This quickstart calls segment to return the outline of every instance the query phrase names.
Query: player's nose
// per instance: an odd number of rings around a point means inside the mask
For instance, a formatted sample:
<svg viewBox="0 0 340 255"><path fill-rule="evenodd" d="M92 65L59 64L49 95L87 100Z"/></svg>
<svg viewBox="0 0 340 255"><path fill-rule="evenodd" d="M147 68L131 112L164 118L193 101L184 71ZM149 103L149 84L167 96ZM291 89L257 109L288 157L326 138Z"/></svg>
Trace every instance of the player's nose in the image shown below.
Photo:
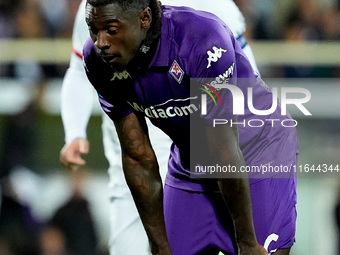
<svg viewBox="0 0 340 255"><path fill-rule="evenodd" d="M97 39L95 43L96 47L102 50L104 50L110 48L110 44L107 38L106 32L104 31L99 31L97 35Z"/></svg>

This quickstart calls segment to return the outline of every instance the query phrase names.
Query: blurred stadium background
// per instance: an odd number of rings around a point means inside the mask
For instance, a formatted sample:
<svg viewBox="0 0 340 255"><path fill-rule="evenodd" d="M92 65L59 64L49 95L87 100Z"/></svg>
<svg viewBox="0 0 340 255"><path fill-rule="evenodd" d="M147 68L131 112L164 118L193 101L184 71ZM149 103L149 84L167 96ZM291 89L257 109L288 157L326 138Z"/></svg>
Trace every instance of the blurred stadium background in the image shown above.
<svg viewBox="0 0 340 255"><path fill-rule="evenodd" d="M71 50L71 35L73 20L80 0L21 0L14 1L0 0L0 172L2 176L9 175L19 202L29 207L34 218L41 222L48 222L55 214L56 210L68 200L77 186L72 179L74 173L70 173L59 164L59 152L65 142L60 113L60 93L62 78L67 68ZM340 6L338 0L304 0L300 1L238 0L236 2L246 17L248 28L246 35L252 47L262 76L270 87L300 87L310 90L312 98L305 106L313 116L305 116L295 107L288 108L298 123L298 130L300 141L300 166L316 166L326 164L340 167ZM339 233L337 223L340 212L336 210L340 197L340 173L321 173L304 170L298 177L298 220L296 242L291 254L300 255L339 254ZM102 253L105 254L108 237L108 196L106 189L108 178L106 174L107 164L103 154L101 131L101 111L94 95L95 108L88 127L88 135L91 145L90 154L85 157L88 163L81 171L85 173L80 191L89 203ZM66 18L61 20L60 15Z"/></svg>

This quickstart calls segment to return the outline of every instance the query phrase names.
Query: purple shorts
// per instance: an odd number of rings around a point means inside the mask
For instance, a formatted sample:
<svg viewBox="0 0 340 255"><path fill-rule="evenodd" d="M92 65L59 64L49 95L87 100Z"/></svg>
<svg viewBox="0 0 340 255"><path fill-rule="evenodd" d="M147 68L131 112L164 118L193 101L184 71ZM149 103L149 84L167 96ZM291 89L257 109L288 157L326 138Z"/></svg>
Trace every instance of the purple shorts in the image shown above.
<svg viewBox="0 0 340 255"><path fill-rule="evenodd" d="M220 193L196 192L181 190L165 184L164 193L164 209L165 219L168 237L171 248L174 255L178 255L217 254L221 251L225 254L237 254L235 248L234 231L227 207ZM269 178L250 184L253 210L254 224L258 242L266 248L269 253L273 252L277 249L283 249L290 248L293 244L295 240L296 216L296 178L290 178L282 179L278 178Z"/></svg>

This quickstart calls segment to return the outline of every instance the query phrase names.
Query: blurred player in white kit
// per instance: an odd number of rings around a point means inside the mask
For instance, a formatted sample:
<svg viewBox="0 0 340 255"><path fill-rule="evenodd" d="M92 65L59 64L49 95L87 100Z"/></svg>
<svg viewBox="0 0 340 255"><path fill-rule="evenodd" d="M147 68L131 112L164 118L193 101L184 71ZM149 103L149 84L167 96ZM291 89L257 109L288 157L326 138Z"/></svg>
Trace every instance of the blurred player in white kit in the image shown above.
<svg viewBox="0 0 340 255"><path fill-rule="evenodd" d="M73 30L72 45L72 52L69 67L65 75L62 87L61 102L61 111L65 134L65 144L60 153L60 161L70 169L74 170L85 163L81 156L89 152L89 142L87 138L86 129L92 110L92 104L95 91L86 76L82 61L82 48L89 35L88 27L85 21L85 8L86 0L82 0L76 18ZM110 234L109 247L111 255L129 254L134 255L149 255L150 251L147 237L128 187L126 183L122 169L120 146L117 135L111 120L103 112L102 132L105 155L109 163L109 176L110 216ZM162 5L187 6L196 9L214 13L228 25L253 66L254 71L258 72L253 54L243 35L246 29L244 18L238 8L232 0L215 0L211 3L205 0L163 0ZM158 159L163 180L167 169L167 163L171 141L160 130L149 123L149 134Z"/></svg>

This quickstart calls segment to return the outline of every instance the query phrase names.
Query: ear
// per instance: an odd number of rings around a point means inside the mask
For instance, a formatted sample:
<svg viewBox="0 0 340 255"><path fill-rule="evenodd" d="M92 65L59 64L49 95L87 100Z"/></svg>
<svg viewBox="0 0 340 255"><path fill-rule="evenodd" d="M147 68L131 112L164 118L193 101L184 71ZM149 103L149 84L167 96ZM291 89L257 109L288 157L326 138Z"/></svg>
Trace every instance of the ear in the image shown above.
<svg viewBox="0 0 340 255"><path fill-rule="evenodd" d="M146 8L141 12L139 16L140 20L141 28L149 28L152 21L151 9L148 7Z"/></svg>

